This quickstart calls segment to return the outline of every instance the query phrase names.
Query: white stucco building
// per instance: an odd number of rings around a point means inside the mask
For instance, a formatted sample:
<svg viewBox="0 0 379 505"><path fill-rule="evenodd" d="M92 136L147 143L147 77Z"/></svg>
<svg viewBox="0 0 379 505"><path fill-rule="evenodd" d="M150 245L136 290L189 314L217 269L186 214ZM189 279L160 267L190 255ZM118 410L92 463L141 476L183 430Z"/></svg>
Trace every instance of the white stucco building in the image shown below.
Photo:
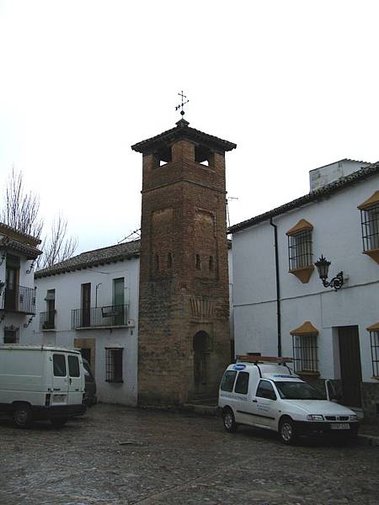
<svg viewBox="0 0 379 505"><path fill-rule="evenodd" d="M139 274L139 241L133 241L83 253L47 269L38 271L35 276L35 282L37 289L37 315L34 327L34 333L27 339L27 343L45 344L79 348L90 363L96 377L98 397L100 401L130 405L136 405L137 397L138 304Z"/></svg>
<svg viewBox="0 0 379 505"><path fill-rule="evenodd" d="M343 160L310 172L311 189L308 194L272 210L231 227L233 242L233 277L234 333L236 354L256 353L293 357L296 371L310 379L335 379L342 389L343 403L363 409L368 416L376 416L379 412L379 163L373 164ZM331 262L327 282L342 270L344 280L341 288L324 287L314 263L323 255Z"/></svg>
<svg viewBox="0 0 379 505"><path fill-rule="evenodd" d="M7 225L0 223L0 343L18 343L27 339L32 332L32 321L36 311L36 303L34 283L34 274L33 265L41 252L38 248L41 241L36 238L18 231Z"/></svg>
<svg viewBox="0 0 379 505"><path fill-rule="evenodd" d="M83 355L87 358L96 377L99 401L136 406L138 397L137 385L138 367L138 334L140 243L138 240L92 251L88 251L44 270L35 273L37 315L34 321L33 329L21 343L52 345L81 348ZM229 248L229 260L230 298L232 294L231 248Z"/></svg>

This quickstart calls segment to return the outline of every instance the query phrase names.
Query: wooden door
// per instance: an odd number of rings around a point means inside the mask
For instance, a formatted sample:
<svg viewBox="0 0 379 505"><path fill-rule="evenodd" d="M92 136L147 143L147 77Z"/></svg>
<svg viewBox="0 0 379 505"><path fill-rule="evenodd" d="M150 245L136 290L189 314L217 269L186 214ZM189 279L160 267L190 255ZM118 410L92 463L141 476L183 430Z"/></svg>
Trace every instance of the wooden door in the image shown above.
<svg viewBox="0 0 379 505"><path fill-rule="evenodd" d="M207 392L208 383L209 349L209 337L207 333L203 331L199 331L201 332L196 333L193 339L194 361L194 379L195 393L199 394Z"/></svg>
<svg viewBox="0 0 379 505"><path fill-rule="evenodd" d="M343 395L343 403L348 406L355 407L361 407L361 383L362 379L359 337L358 326L338 327L339 349L342 387Z"/></svg>
<svg viewBox="0 0 379 505"><path fill-rule="evenodd" d="M113 325L122 325L126 324L126 319L124 316L124 278L113 279L113 308L116 315L113 318Z"/></svg>
<svg viewBox="0 0 379 505"><path fill-rule="evenodd" d="M82 310L82 317L81 326L84 327L89 327L91 318L90 317L91 295L91 283L84 283L86 284L82 284L81 300L82 304L81 308Z"/></svg>

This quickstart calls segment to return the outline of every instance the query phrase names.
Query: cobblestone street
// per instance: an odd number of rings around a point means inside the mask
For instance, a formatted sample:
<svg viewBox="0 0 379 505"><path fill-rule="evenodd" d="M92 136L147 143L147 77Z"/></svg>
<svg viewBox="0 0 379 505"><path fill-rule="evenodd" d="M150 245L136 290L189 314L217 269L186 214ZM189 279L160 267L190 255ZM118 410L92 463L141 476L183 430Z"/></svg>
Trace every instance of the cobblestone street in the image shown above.
<svg viewBox="0 0 379 505"><path fill-rule="evenodd" d="M0 470L0 505L52 505L197 504L295 505L300 504L353 504L376 505L379 501L379 448L365 445L357 441L346 446L324 441L303 441L296 446L286 447L273 435L259 432L245 427L232 435L225 432L220 418L198 417L181 413L161 412L102 405L96 405L82 418L75 419L61 429L54 429L47 423L35 424L31 430L18 430L7 419L0 422L1 445Z"/></svg>

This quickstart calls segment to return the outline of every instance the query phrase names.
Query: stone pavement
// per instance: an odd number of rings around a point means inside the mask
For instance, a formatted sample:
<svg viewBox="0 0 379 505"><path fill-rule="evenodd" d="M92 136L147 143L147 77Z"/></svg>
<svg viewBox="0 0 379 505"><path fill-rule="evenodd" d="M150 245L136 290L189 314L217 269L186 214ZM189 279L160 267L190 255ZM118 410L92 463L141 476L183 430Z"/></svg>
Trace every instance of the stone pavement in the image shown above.
<svg viewBox="0 0 379 505"><path fill-rule="evenodd" d="M47 423L39 423L29 430L18 430L8 421L0 420L0 505L179 505L193 504L230 505L330 505L352 504L378 505L379 448L363 444L359 441L346 445L331 441L305 441L290 447L283 445L274 434L259 432L243 426L236 434L226 434L219 417L199 417L192 414L145 410L100 404L90 409L85 416L71 421L63 429L54 429Z"/></svg>

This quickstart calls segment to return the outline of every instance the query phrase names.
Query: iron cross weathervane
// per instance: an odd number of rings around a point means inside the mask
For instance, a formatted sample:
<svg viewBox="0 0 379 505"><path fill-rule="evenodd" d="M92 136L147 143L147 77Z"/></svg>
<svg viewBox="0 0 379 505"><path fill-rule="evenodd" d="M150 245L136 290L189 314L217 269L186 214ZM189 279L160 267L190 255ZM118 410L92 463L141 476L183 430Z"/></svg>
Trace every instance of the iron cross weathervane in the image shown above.
<svg viewBox="0 0 379 505"><path fill-rule="evenodd" d="M184 109L184 105L188 103L189 101L185 95L183 94L183 90L178 94L181 98L181 104L180 104L177 106L175 108L176 111L181 108L181 109L180 113L183 117L185 113L183 109ZM186 99L188 100L184 101Z"/></svg>

